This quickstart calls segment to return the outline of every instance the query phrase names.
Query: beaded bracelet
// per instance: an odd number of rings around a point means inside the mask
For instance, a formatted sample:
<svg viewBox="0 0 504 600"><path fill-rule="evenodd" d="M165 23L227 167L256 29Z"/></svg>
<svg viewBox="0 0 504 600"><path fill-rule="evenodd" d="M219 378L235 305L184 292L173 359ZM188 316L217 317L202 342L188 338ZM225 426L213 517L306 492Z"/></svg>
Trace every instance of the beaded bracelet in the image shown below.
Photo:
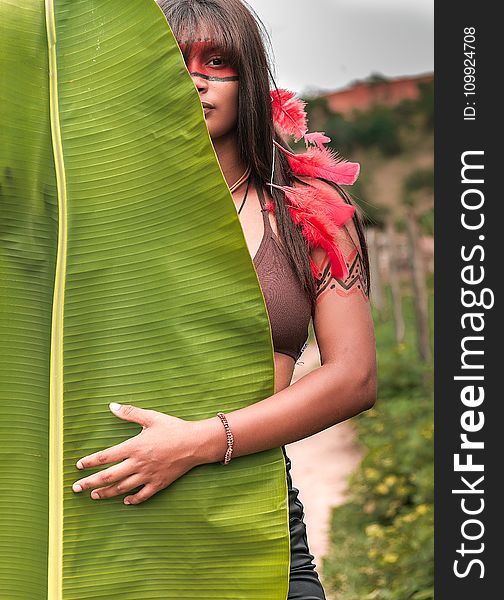
<svg viewBox="0 0 504 600"><path fill-rule="evenodd" d="M217 413L217 415L221 420L224 426L226 432L227 444L227 449L225 454L224 461L221 461L221 464L226 465L230 462L233 450L234 438L225 414L221 412Z"/></svg>

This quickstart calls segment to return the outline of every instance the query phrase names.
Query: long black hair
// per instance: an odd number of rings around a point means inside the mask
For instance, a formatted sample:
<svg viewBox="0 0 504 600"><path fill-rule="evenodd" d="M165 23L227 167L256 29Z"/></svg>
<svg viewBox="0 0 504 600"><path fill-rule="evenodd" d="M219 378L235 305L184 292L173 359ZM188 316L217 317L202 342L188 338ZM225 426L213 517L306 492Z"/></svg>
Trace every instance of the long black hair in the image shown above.
<svg viewBox="0 0 504 600"><path fill-rule="evenodd" d="M273 162L273 140L290 150L289 146L273 127L270 89L277 89L266 45L271 49L271 41L264 25L253 9L243 0L157 0L177 40L184 40L184 57L190 56L192 45L203 25L207 37L211 37L222 50L230 64L237 69L240 75L237 133L240 157L244 165L250 166L253 180L260 185L270 181ZM311 301L313 314L316 298L316 281L311 272L309 248L299 226L293 222L283 192L271 187L269 191L273 199L278 233L287 251L291 265ZM353 218L361 248L361 255L367 283L366 292L369 296L369 259L359 207L355 205L347 192L337 184L326 181L338 191L346 203L357 207ZM273 182L280 186L291 186L296 182L301 185L305 184L293 174L285 154L277 149Z"/></svg>

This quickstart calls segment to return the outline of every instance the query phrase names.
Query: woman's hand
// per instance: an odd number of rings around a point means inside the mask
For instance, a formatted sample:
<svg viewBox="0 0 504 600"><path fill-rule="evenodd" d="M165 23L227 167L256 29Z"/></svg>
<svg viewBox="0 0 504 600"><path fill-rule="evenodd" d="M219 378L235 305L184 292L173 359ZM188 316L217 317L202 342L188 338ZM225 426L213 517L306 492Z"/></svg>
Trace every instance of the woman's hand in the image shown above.
<svg viewBox="0 0 504 600"><path fill-rule="evenodd" d="M95 467L122 460L122 462L73 483L73 491L77 492L96 487L91 494L91 499L106 499L129 491L141 485L145 486L135 495L124 497L124 504L137 504L143 502L201 463L196 454L199 430L198 421L188 421L153 410L147 410L132 406L111 403L110 408L115 415L124 420L135 422L144 427L138 435L110 448L95 453L81 459L76 464L77 468L84 469Z"/></svg>

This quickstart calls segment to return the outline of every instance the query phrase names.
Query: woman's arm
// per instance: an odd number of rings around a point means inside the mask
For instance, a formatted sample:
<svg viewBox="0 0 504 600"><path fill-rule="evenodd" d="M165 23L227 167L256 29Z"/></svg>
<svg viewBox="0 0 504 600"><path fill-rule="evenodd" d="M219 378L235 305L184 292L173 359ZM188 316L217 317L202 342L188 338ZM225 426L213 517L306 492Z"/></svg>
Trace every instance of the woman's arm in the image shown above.
<svg viewBox="0 0 504 600"><path fill-rule="evenodd" d="M311 255L323 274L319 282L314 319L314 327L321 358L321 366L278 393L249 406L226 414L234 439L233 457L254 453L297 441L314 434L372 407L376 399L376 355L374 331L369 300L365 292L366 283L362 269L360 246L354 224L350 222L340 233L339 244L349 266L349 276L344 282L330 277L329 263L325 252L317 247ZM227 444L222 423L218 416L197 422L201 429L197 454L201 463L215 462L223 459Z"/></svg>
<svg viewBox="0 0 504 600"><path fill-rule="evenodd" d="M247 407L226 413L235 440L233 458L270 449L302 439L347 419L373 406L376 396L376 370L374 330L360 265L360 248L353 223L340 232L339 243L349 265L350 275L344 282L330 278L328 261L324 251L316 249L312 256L322 273L314 315L314 326L321 357L321 366L280 392ZM123 494L143 484L142 490L124 498L125 504L137 504L143 502L197 465L223 460L227 446L225 430L218 416L198 421L188 421L156 411L143 409L129 405L110 405L117 417L142 425L142 432L117 445L82 458L77 463L77 468L86 469L118 461L122 462L74 482L73 489L76 493L93 488L91 499L104 499Z"/></svg>

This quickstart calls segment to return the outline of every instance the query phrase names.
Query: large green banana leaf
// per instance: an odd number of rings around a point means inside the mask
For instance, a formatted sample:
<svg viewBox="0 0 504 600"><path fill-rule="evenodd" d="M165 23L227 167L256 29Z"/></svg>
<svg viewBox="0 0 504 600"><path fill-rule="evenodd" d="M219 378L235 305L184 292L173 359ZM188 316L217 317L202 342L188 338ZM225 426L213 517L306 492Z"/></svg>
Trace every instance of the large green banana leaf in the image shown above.
<svg viewBox="0 0 504 600"><path fill-rule="evenodd" d="M231 198L209 138L199 98L164 15L153 0L0 0L0 445L0 600L66 600L243 599L284 600L287 596L289 564L288 508L284 458L280 448L234 459L225 467L219 463L198 466L144 503L127 507L120 497L96 502L70 487L82 474L74 466L78 458L116 444L139 433L139 425L117 419L107 408L110 400L162 411L188 420L206 418L253 403L274 393L274 368L270 326L259 284Z"/></svg>

